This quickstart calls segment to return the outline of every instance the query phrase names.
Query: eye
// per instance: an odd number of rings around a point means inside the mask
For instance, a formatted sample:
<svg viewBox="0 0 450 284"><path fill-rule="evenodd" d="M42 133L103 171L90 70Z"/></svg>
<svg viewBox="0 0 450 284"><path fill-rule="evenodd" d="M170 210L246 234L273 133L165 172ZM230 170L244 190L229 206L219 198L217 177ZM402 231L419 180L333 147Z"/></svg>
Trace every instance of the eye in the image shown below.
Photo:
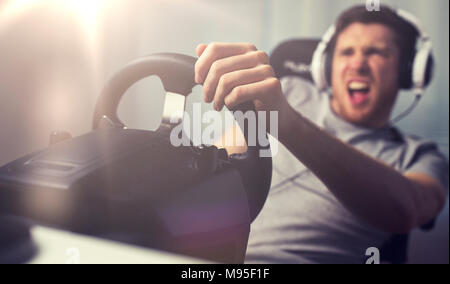
<svg viewBox="0 0 450 284"><path fill-rule="evenodd" d="M351 48L345 48L347 49L343 49L339 51L339 55L342 56L350 56L354 54L354 50Z"/></svg>
<svg viewBox="0 0 450 284"><path fill-rule="evenodd" d="M367 56L374 55L378 55L384 57L388 57L389 54L387 49L384 49L372 47L366 50L365 53Z"/></svg>

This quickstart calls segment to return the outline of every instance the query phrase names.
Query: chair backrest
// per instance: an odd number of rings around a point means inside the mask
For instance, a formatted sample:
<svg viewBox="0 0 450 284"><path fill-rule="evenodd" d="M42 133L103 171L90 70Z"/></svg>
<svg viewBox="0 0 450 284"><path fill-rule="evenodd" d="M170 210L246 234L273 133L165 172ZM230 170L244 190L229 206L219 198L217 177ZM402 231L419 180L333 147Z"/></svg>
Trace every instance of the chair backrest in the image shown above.
<svg viewBox="0 0 450 284"><path fill-rule="evenodd" d="M286 76L297 76L307 80L314 84L310 71L310 66L314 52L321 39L290 39L281 43L274 49L270 55L270 63L274 70L276 75L280 79ZM392 236L383 246L380 250L381 259L383 262L396 263L407 263L407 253L409 234L397 234ZM435 220L431 220L430 222L422 226L421 229L425 231L431 231L434 227Z"/></svg>
<svg viewBox="0 0 450 284"><path fill-rule="evenodd" d="M314 51L320 40L316 39L291 39L282 43L275 48L270 55L270 63L273 68L277 77L280 78L287 76L298 76L309 81L313 82L313 80L310 71L310 65Z"/></svg>

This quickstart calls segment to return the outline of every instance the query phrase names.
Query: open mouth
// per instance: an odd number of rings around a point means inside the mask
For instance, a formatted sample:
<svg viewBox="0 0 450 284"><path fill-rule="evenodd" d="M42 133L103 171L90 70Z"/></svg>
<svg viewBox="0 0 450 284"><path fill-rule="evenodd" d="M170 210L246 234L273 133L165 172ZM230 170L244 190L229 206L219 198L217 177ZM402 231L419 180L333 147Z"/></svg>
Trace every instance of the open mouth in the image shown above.
<svg viewBox="0 0 450 284"><path fill-rule="evenodd" d="M360 105L368 101L369 97L370 90L370 86L369 83L360 81L351 81L348 85L348 91L350 95L350 100L353 105Z"/></svg>

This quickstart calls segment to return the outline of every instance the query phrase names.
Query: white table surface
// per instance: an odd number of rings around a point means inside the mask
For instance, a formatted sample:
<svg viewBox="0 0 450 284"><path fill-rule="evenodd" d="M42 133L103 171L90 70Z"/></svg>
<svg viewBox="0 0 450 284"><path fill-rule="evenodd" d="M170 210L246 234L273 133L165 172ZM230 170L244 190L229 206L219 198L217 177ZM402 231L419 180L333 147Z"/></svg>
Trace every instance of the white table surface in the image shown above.
<svg viewBox="0 0 450 284"><path fill-rule="evenodd" d="M33 239L38 249L38 253L28 262L31 264L192 264L209 263L206 261L197 259L149 249L133 246L111 241L80 235L68 232L38 226L31 229Z"/></svg>

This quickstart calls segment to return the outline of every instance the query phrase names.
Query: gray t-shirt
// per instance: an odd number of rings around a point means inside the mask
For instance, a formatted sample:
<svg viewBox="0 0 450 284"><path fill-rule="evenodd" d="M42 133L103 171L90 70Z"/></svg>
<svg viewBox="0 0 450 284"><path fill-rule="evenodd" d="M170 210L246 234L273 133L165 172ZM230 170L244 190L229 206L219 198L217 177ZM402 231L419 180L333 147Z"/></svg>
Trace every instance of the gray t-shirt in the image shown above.
<svg viewBox="0 0 450 284"><path fill-rule="evenodd" d="M366 249L370 247L380 248L390 235L373 227L348 211L335 197L317 177L283 146L279 144L278 154L274 158L274 165L271 190L263 210L252 224L246 259L246 263L364 263ZM330 97L325 93L319 93L312 84L299 78L289 77L282 81L283 90L291 106L304 116L329 133L371 156L382 161L403 173L416 172L429 175L441 182L444 188L448 188L448 161L441 155L433 142L416 137L404 135L392 126L377 130L355 126L347 122L335 114L330 107Z"/></svg>

